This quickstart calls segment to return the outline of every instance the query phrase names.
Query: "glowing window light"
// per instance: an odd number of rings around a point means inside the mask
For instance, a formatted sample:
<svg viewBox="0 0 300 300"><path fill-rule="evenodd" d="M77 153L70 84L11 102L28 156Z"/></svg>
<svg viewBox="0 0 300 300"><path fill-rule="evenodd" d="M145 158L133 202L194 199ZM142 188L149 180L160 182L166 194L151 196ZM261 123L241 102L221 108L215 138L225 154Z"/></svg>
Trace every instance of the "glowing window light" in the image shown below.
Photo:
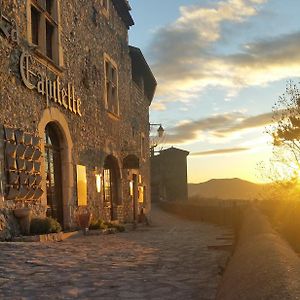
<svg viewBox="0 0 300 300"><path fill-rule="evenodd" d="M129 181L129 190L130 196L133 196L134 194L134 185L133 181Z"/></svg>
<svg viewBox="0 0 300 300"><path fill-rule="evenodd" d="M99 194L101 191L101 174L97 174L95 175L96 177L96 189Z"/></svg>

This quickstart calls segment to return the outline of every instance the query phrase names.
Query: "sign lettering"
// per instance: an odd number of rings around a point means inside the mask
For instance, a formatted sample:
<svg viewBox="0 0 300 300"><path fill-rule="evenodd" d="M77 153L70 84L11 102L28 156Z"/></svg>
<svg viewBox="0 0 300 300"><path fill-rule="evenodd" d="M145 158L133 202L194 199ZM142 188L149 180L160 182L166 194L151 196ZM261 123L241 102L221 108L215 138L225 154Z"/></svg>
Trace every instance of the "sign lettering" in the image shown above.
<svg viewBox="0 0 300 300"><path fill-rule="evenodd" d="M27 88L31 90L35 90L46 98L47 106L49 106L49 102L51 101L63 107L71 112L80 116L82 116L81 109L81 99L75 96L75 89L73 84L68 83L67 87L63 87L59 76L54 80L49 79L46 75L41 74L41 72L34 70L36 69L31 68L35 62L34 58L28 53L22 52L20 59L20 72L22 80L24 84Z"/></svg>

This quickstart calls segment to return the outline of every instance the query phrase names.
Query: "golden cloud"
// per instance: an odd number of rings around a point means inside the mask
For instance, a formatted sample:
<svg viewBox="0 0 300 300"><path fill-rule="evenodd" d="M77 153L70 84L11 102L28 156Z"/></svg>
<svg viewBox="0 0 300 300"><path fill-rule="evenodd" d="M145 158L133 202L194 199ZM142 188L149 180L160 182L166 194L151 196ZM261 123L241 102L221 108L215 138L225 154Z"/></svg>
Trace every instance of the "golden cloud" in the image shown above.
<svg viewBox="0 0 300 300"><path fill-rule="evenodd" d="M230 55L225 55L214 53L214 45L220 41L222 24L226 22L235 23L240 23L245 21L250 17L257 15L261 6L267 0L228 0L220 1L212 7L202 7L198 5L180 7L181 16L172 24L157 31L151 46L151 51L154 60L153 69L159 83L157 93L160 102L186 101L191 98L193 94L198 93L208 86L219 86L227 88L229 94L236 94L241 89L249 86L264 85L278 80L300 76L300 31L270 39L262 41L255 41L241 47L239 51Z"/></svg>

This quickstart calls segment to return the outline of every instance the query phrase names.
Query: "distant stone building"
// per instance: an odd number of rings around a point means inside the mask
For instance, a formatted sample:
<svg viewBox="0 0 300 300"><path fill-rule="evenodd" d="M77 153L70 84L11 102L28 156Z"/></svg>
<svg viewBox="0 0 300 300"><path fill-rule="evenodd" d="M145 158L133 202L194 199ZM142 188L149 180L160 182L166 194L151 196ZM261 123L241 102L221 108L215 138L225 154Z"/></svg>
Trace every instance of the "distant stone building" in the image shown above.
<svg viewBox="0 0 300 300"><path fill-rule="evenodd" d="M151 158L151 194L153 202L158 200L175 201L185 201L188 199L187 176L187 157L190 152L172 147L165 150L160 151L159 155L153 156Z"/></svg>
<svg viewBox="0 0 300 300"><path fill-rule="evenodd" d="M8 212L20 203L32 206L35 215L47 215L57 219L65 230L76 227L75 212L79 206L88 206L93 213L94 217L109 220L132 221L137 217L139 206L144 206L146 212L150 210L149 106L153 98L156 86L156 81L148 65L139 49L128 45L128 30L134 23L130 13L130 7L127 0L106 0L92 1L24 0L20 1L4 0L0 2L0 106L0 129L0 208Z"/></svg>

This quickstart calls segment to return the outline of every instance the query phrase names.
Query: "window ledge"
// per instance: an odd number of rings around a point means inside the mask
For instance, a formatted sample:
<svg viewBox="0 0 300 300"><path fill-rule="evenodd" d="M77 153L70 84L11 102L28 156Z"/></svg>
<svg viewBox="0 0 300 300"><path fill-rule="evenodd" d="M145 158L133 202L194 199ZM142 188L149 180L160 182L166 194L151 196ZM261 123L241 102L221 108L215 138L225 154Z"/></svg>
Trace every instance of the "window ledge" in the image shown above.
<svg viewBox="0 0 300 300"><path fill-rule="evenodd" d="M34 53L38 61L42 64L48 68L56 74L61 75L65 70L66 69L60 66L51 59L41 52L36 45L31 44L32 48L34 48Z"/></svg>
<svg viewBox="0 0 300 300"><path fill-rule="evenodd" d="M107 109L107 113L110 118L117 121L120 120L120 115L118 115L108 110Z"/></svg>

